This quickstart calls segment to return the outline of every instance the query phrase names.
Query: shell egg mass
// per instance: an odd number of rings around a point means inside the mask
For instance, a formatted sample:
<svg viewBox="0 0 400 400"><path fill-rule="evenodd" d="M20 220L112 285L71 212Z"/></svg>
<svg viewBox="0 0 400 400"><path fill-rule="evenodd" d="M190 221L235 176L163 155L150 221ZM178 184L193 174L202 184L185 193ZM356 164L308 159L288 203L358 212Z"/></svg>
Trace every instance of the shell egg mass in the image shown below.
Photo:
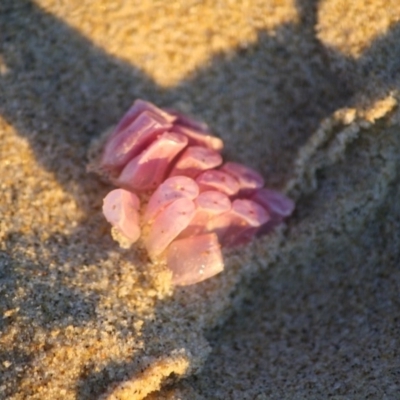
<svg viewBox="0 0 400 400"><path fill-rule="evenodd" d="M233 247L245 245L255 237L270 232L294 211L294 202L282 194L264 187L264 179L257 171L236 162L224 162L220 153L223 147L222 140L212 135L207 125L173 110L164 110L146 101L137 99L108 137L96 168L97 172L110 180L117 188L109 193L103 200L103 214L112 227L113 237L124 247L128 247L141 238L151 259L164 261L171 272L173 283L178 286L191 285L208 279L224 270L224 265L221 247Z"/></svg>

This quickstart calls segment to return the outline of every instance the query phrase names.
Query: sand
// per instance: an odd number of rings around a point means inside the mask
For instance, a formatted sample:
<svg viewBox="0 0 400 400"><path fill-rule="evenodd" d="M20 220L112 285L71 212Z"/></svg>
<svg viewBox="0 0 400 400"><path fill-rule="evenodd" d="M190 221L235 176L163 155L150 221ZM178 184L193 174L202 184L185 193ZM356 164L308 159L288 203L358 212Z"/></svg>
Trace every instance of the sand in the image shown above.
<svg viewBox="0 0 400 400"><path fill-rule="evenodd" d="M400 209L399 205L400 135L399 89L400 85L400 4L397 0L345 1L266 0L216 1L4 0L0 3L0 322L0 399L224 399L397 398L400 390L399 366L400 308ZM174 289L164 265L152 265L141 249L123 250L111 239L109 228L101 213L102 198L111 187L86 171L88 147L139 97L192 114L208 123L225 142L224 157L255 167L263 173L268 185L284 191L296 201L296 213L274 234L225 255L226 269L221 275L192 287Z"/></svg>

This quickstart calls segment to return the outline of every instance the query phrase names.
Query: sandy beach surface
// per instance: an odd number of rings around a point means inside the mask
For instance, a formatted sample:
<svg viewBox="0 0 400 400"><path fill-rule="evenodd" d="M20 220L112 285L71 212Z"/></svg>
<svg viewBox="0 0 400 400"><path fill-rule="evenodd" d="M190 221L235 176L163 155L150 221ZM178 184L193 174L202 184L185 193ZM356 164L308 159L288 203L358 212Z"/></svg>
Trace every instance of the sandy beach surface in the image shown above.
<svg viewBox="0 0 400 400"><path fill-rule="evenodd" d="M400 2L396 0L170 0L0 0L0 399L74 400L231 399L400 399L400 110ZM137 97L164 107L172 107L205 121L225 143L224 157L259 169L269 186L283 191L297 202L295 214L273 234L225 254L225 272L205 282L184 288L173 288L165 266L151 263L141 248L120 249L110 236L110 229L101 212L102 199L111 187L86 170L89 145L122 116Z"/></svg>

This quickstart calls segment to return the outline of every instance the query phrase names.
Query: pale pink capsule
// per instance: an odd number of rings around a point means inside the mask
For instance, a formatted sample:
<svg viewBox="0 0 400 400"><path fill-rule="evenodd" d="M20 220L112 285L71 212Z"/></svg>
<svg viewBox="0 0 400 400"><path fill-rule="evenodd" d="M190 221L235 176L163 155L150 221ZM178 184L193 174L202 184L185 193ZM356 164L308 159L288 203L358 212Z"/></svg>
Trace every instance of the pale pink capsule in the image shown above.
<svg viewBox="0 0 400 400"><path fill-rule="evenodd" d="M137 191L144 191L155 190L165 178L168 169L171 162L179 152L185 148L187 144L187 138L182 135L170 132L166 132L160 136L151 144L138 156L133 159L127 164L118 178L114 183L130 190Z"/></svg>
<svg viewBox="0 0 400 400"><path fill-rule="evenodd" d="M161 134L169 130L172 125L163 118L149 111L145 111L138 116L133 122L117 135L111 136L105 146L100 165L102 169L108 172L113 176L119 173L124 166L133 158L139 154L152 142Z"/></svg>
<svg viewBox="0 0 400 400"><path fill-rule="evenodd" d="M176 285L183 286L197 283L207 279L221 272L224 268L223 258L217 236L212 233L173 241L167 250L167 266L172 272L172 282Z"/></svg>
<svg viewBox="0 0 400 400"><path fill-rule="evenodd" d="M222 158L220 154L213 150L204 147L196 146L189 146L180 156L170 174L170 176L178 176L182 175L187 176L192 178L196 178L202 171L208 170L214 168L218 166L222 163Z"/></svg>
<svg viewBox="0 0 400 400"><path fill-rule="evenodd" d="M211 190L216 190L224 193L229 196L233 196L237 194L239 190L239 184L237 180L232 176L224 171L211 169L203 172L197 176L196 181L199 186L200 192Z"/></svg>
<svg viewBox="0 0 400 400"><path fill-rule="evenodd" d="M265 234L272 230L276 226L280 224L285 218L291 215L294 209L294 202L290 199L284 195L276 191L270 189L262 188L264 189L259 189L252 195L251 199L261 205L267 210L271 217L270 221L263 225L258 233L259 234Z"/></svg>
<svg viewBox="0 0 400 400"><path fill-rule="evenodd" d="M177 117L157 107L153 104L140 99L137 99L130 108L125 114L120 121L113 131L112 136L118 135L120 133L126 128L141 114L146 111L148 111L164 120L169 123L171 123L178 119Z"/></svg>
<svg viewBox="0 0 400 400"><path fill-rule="evenodd" d="M269 220L269 215L263 207L253 201L245 199L238 199L233 201L231 210L211 220L208 226L209 231L213 231L218 235L221 245L231 247L248 243L256 234L259 228Z"/></svg>
<svg viewBox="0 0 400 400"><path fill-rule="evenodd" d="M195 205L193 201L186 198L180 198L171 203L158 214L150 228L147 236L145 239L145 245L150 256L153 257L160 255L168 246L189 224L195 213Z"/></svg>
<svg viewBox="0 0 400 400"><path fill-rule="evenodd" d="M140 235L139 214L140 203L138 197L134 194L123 189L115 189L106 196L103 201L103 213L108 222L120 232L125 237L132 243L136 242Z"/></svg>
<svg viewBox="0 0 400 400"><path fill-rule="evenodd" d="M180 233L179 238L203 234L207 232L207 226L210 220L221 214L228 212L231 208L231 202L227 195L217 191L207 191L199 194L199 195L195 200L196 209L194 217L187 228Z"/></svg>
<svg viewBox="0 0 400 400"><path fill-rule="evenodd" d="M198 196L199 192L198 186L194 180L185 176L176 176L167 179L157 188L150 198L143 218L146 223L152 223L154 219L158 214L161 211L172 202L180 198L185 198L193 200Z"/></svg>
<svg viewBox="0 0 400 400"><path fill-rule="evenodd" d="M264 179L259 173L252 169L241 164L232 162L227 162L219 169L229 174L235 178L239 183L239 195L243 195L246 196L254 192L254 190L264 187Z"/></svg>

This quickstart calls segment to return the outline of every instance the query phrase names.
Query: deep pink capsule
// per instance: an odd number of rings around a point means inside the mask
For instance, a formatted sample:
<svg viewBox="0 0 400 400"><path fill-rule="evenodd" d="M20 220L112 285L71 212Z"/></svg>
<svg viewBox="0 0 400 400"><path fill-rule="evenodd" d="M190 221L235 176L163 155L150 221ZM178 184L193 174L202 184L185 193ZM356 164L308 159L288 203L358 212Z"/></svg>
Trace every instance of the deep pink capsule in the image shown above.
<svg viewBox="0 0 400 400"><path fill-rule="evenodd" d="M223 148L223 144L222 140L218 138L203 131L197 130L196 129L178 124L174 124L172 130L172 131L183 134L188 137L189 141L189 145L206 147L215 151L220 152Z"/></svg>
<svg viewBox="0 0 400 400"><path fill-rule="evenodd" d="M158 214L161 211L172 202L180 198L185 198L193 200L198 196L199 192L198 186L194 180L188 177L182 176L176 176L167 179L159 186L151 196L147 205L143 218L146 223L152 223L154 219Z"/></svg>
<svg viewBox="0 0 400 400"><path fill-rule="evenodd" d="M165 119L149 111L145 111L138 116L133 122L117 135L111 137L108 141L105 146L100 165L101 169L107 171L112 176L117 175L121 170L130 160L138 155L161 134L169 130L172 125Z"/></svg>
<svg viewBox="0 0 400 400"><path fill-rule="evenodd" d="M260 228L259 234L265 234L272 230L276 226L280 224L285 218L291 215L293 211L295 206L293 201L289 198L282 194L276 191L269 189L263 188L255 191L251 198L254 201L261 205L267 210L271 217L269 221Z"/></svg>
<svg viewBox="0 0 400 400"><path fill-rule="evenodd" d="M210 133L209 126L205 123L188 116L176 110L167 108L162 109L169 114L175 117L174 125L176 124L196 130L205 133Z"/></svg>
<svg viewBox="0 0 400 400"><path fill-rule="evenodd" d="M241 164L232 162L226 162L219 170L226 172L232 176L238 181L239 185L239 195L247 196L252 193L257 189L264 187L264 180L262 176L257 172L251 168L245 166Z"/></svg>
<svg viewBox="0 0 400 400"><path fill-rule="evenodd" d="M169 123L173 123L178 118L159 108L153 104L140 99L137 99L130 108L125 114L120 121L116 127L111 135L113 136L117 135L127 128L139 115L146 111L150 112L154 115L156 115L163 119Z"/></svg>
<svg viewBox="0 0 400 400"><path fill-rule="evenodd" d="M215 232L218 236L222 246L231 247L248 243L254 236L260 227L268 221L270 217L267 211L260 205L251 200L243 199L237 199L233 201L231 210L226 213L222 214L209 222L208 226L210 231Z"/></svg>
<svg viewBox="0 0 400 400"><path fill-rule="evenodd" d="M147 249L150 256L153 257L160 255L168 246L189 224L195 213L195 205L192 200L185 198L180 198L170 204L159 213L150 227L149 231L144 240Z"/></svg>
<svg viewBox="0 0 400 400"><path fill-rule="evenodd" d="M179 157L175 165L170 174L170 176L180 176L182 175L190 177L194 179L202 172L216 167L222 164L222 158L220 154L213 150L204 147L196 146L189 146Z"/></svg>
<svg viewBox="0 0 400 400"><path fill-rule="evenodd" d="M237 194L239 190L239 184L237 180L232 176L224 171L211 169L203 172L197 176L196 181L199 186L200 192L211 190L216 190L224 193L229 196L233 196Z"/></svg>
<svg viewBox="0 0 400 400"><path fill-rule="evenodd" d="M140 235L139 211L140 205L138 197L134 194L123 189L115 189L106 196L103 201L103 213L108 222L122 234L126 238L132 243L136 242Z"/></svg>
<svg viewBox="0 0 400 400"><path fill-rule="evenodd" d="M127 164L118 178L113 182L116 184L127 189L140 192L143 191L155 190L165 178L171 162L187 145L187 138L182 135L170 132L166 132L160 136L152 143L139 155L133 159Z"/></svg>
<svg viewBox="0 0 400 400"><path fill-rule="evenodd" d="M172 272L172 282L176 285L181 286L195 284L211 277L221 272L224 268L223 258L217 236L212 233L199 236L194 236L172 242L167 251L167 266Z"/></svg>

